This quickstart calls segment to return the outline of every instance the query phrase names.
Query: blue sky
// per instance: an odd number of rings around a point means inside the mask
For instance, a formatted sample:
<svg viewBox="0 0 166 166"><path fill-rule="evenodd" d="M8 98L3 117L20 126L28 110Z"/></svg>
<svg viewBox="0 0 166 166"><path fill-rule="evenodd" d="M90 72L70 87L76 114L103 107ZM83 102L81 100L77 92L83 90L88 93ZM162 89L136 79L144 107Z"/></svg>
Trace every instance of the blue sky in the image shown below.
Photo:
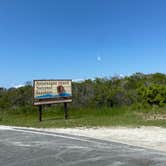
<svg viewBox="0 0 166 166"><path fill-rule="evenodd" d="M6 0L0 2L0 57L1 61L0 68L0 86L8 87L20 84L35 79L59 79L63 78L80 79L109 76L120 74L127 75L137 72L151 73L158 72L166 73L166 9L166 0Z"/></svg>

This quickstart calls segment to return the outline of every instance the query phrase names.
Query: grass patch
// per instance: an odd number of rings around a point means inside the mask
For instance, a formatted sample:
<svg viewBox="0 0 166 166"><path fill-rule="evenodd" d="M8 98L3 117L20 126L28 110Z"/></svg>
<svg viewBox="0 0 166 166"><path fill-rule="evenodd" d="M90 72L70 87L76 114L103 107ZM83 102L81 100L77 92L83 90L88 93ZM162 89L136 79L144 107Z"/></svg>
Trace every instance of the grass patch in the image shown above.
<svg viewBox="0 0 166 166"><path fill-rule="evenodd" d="M7 111L5 114L4 112L2 117L0 114L0 123L1 125L5 125L24 126L29 127L48 128L53 127L58 128L62 127L66 128L71 127L95 127L102 126L100 127L109 126L117 126L136 127L143 126L141 125L148 126L159 126L166 127L166 121L162 119L154 119L150 120L144 117L148 114L152 115L149 112L149 111L145 113L144 111L141 112L137 111L133 111L130 109L126 107L120 108L107 108L89 109L91 108L83 109L74 109L70 108L69 111L69 118L68 120L64 120L64 114L63 109L61 109L57 107L51 107L44 110L43 111L43 121L41 122L38 121L38 111L37 109L20 111ZM159 111L163 112L159 115L165 115L162 110Z"/></svg>

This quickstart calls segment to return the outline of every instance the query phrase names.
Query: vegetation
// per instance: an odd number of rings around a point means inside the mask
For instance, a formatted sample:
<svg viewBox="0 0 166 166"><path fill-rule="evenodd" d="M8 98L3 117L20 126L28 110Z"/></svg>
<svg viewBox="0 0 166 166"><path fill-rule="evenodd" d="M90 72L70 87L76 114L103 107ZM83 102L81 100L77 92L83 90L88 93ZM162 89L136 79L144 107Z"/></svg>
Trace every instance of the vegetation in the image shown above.
<svg viewBox="0 0 166 166"><path fill-rule="evenodd" d="M166 126L165 120L166 118L166 75L160 73L150 74L146 75L142 73L136 73L131 76L126 77L97 78L94 80L86 80L82 82L73 82L73 103L69 104L70 116L68 121L63 120L63 111L61 105L55 105L51 107L45 106L44 116L44 120L41 124L37 120L37 114L38 112L36 107L32 106L32 85L28 82L24 87L16 88L5 89L4 87L0 88L0 124L28 126L43 127L62 127L85 126L108 126L123 125L132 126L147 125Z"/></svg>

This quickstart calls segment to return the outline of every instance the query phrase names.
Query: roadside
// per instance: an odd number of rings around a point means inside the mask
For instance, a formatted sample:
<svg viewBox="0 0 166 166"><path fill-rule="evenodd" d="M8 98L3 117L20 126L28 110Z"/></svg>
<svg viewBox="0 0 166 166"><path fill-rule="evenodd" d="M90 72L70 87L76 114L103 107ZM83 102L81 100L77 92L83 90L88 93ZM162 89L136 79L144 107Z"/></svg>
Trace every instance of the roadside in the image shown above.
<svg viewBox="0 0 166 166"><path fill-rule="evenodd" d="M26 110L25 112L21 111L20 112L14 111L11 113L7 111L4 114L0 114L0 125L19 126L23 127L44 128L64 128L87 127L91 128L96 127L116 127L120 126L125 127L132 127L147 126L166 127L165 118L166 114L165 112L165 108L162 108L162 110L158 110L157 109L158 113L151 111L147 112L135 110L135 111L131 109L122 107L123 108L107 108L93 109L89 108L85 109L69 109L69 116L68 120L64 120L64 113L63 109L49 107L51 108L45 108L43 111L42 122L39 122L38 118L38 110Z"/></svg>
<svg viewBox="0 0 166 166"><path fill-rule="evenodd" d="M35 130L34 129L38 131L47 131L51 132L60 133L70 134L78 136L84 136L93 138L98 139L116 142L130 145L152 149L166 152L166 130L165 128L157 127L143 127L145 126L138 128L115 127L105 127L87 128L83 127L79 128L43 128L39 129L33 128L27 128ZM0 126L0 130L4 130L9 129L7 130L12 130L12 127L4 126ZM26 128L24 127L24 129L28 129Z"/></svg>
<svg viewBox="0 0 166 166"><path fill-rule="evenodd" d="M42 130L48 131L62 133L66 133L75 135L91 137L93 138L100 139L104 140L117 142L135 146L148 148L157 150L164 151L166 152L166 130L165 128L157 127L148 127L132 128L120 127L110 128L103 127L101 128L84 128L64 129L44 129Z"/></svg>

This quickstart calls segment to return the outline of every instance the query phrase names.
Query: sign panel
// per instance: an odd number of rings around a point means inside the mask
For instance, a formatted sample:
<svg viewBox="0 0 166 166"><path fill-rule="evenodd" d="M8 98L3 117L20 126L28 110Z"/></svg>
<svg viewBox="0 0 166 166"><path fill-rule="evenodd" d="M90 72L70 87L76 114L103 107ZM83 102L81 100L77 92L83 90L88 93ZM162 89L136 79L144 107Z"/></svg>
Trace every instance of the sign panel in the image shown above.
<svg viewBox="0 0 166 166"><path fill-rule="evenodd" d="M59 103L72 102L72 81L70 80L34 80L34 105L38 105L49 104Z"/></svg>

